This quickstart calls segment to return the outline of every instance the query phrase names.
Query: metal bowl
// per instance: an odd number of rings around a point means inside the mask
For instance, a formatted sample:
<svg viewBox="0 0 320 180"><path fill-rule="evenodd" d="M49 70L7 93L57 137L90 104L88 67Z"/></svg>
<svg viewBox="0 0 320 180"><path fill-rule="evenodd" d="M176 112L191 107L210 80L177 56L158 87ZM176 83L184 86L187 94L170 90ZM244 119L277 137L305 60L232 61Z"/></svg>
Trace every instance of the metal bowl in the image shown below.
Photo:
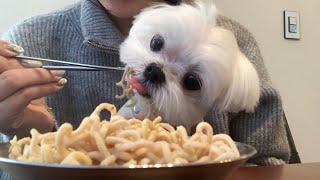
<svg viewBox="0 0 320 180"><path fill-rule="evenodd" d="M130 167L119 167L83 166L73 166L50 164L38 164L8 159L8 152L9 144L0 144L0 169L1 169L12 176L17 180L23 179L24 180L44 179L49 180L65 180L75 179L80 180L84 179L97 180L101 180L105 179L112 180L168 180L176 180L181 179L186 180L190 179L195 180L220 180L227 179L229 175L246 162L250 158L256 154L256 150L252 146L241 143L237 143L237 146L240 152L240 158L229 162L218 163L196 164L179 165L175 166L170 165L158 166L150 166L146 167L142 166Z"/></svg>

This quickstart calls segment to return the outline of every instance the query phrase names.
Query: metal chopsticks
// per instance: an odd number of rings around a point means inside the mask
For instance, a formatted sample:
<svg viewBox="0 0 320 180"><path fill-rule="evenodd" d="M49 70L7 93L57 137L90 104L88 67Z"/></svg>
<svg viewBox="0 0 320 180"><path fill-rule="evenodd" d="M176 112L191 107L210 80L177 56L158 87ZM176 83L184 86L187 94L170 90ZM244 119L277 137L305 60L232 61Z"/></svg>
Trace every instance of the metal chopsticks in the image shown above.
<svg viewBox="0 0 320 180"><path fill-rule="evenodd" d="M79 71L96 71L115 70L124 71L125 69L125 67L116 67L102 66L86 64L70 62L57 60L40 58L18 55L16 58L22 60L31 60L43 62L49 62L58 64L69 65L67 66L60 66L46 65L42 65L41 68L43 68L51 70L60 70Z"/></svg>

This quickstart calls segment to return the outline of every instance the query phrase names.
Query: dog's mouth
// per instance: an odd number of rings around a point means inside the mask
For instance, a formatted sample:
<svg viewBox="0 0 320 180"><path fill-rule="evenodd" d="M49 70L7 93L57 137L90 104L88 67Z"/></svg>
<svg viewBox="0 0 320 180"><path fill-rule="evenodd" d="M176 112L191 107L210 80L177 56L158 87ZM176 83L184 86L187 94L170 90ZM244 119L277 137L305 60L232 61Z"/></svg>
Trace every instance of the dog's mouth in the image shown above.
<svg viewBox="0 0 320 180"><path fill-rule="evenodd" d="M129 83L136 92L145 97L148 97L149 99L150 95L151 94L149 94L147 86L141 81L143 80L138 79L138 78L134 76L130 78L129 79L128 81Z"/></svg>
<svg viewBox="0 0 320 180"><path fill-rule="evenodd" d="M154 94L151 93L155 91L153 90L156 89L160 87L164 84L165 84L166 78L165 74L162 69L161 65L154 63L150 63L141 71L136 72L135 68L131 67L130 72L128 71L126 76L126 80L128 84L134 91L135 92L144 97L149 98Z"/></svg>

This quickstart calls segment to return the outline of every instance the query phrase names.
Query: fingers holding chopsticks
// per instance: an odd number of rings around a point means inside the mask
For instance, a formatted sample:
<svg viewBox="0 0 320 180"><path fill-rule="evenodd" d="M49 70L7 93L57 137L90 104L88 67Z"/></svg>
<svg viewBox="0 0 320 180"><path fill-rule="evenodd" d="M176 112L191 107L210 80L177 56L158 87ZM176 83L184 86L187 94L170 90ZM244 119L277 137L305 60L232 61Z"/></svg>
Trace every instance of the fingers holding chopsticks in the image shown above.
<svg viewBox="0 0 320 180"><path fill-rule="evenodd" d="M61 88L58 83L63 77L65 72L63 71L49 71L45 69L40 68L37 68L33 69L13 69L7 70L4 72L0 74L0 101L9 96L20 90L29 86L43 85L44 84L54 83L58 86L57 87ZM53 88L56 89L56 87Z"/></svg>
<svg viewBox="0 0 320 180"><path fill-rule="evenodd" d="M2 40L0 40L0 56L11 57L15 56L23 52L24 51L22 47L18 46Z"/></svg>
<svg viewBox="0 0 320 180"><path fill-rule="evenodd" d="M23 67L18 60L14 60L14 56L18 55L20 53L17 51L23 52L23 49L20 47L16 45L14 45L2 40L0 40L0 74L7 70L12 69L24 68Z"/></svg>
<svg viewBox="0 0 320 180"><path fill-rule="evenodd" d="M61 90L66 83L66 79L64 79L64 71L51 71L41 68L24 68L19 61L16 60L15 56L19 54L23 49L11 44L0 40L0 132L9 132L6 130L28 127L37 127L37 123L34 122L34 117L43 117L43 114L46 114L45 118L41 118L40 121L48 127L43 129L49 129L52 127L53 117L48 114L46 106L44 103L35 105L34 104L38 99L55 93ZM36 107L37 111L29 107ZM24 113L31 111L35 113Z"/></svg>
<svg viewBox="0 0 320 180"><path fill-rule="evenodd" d="M25 127L39 127L39 124L45 124L45 126L41 125L43 131L52 127L53 118L47 111L46 104L37 104L37 112L24 114L30 111L30 108L33 102L35 102L40 98L56 93L61 90L62 90L66 82L66 80L62 77L64 73L58 72L50 72L44 69L18 69L18 71L24 71L29 70L28 75L30 73L32 77L25 76L28 74L21 74L25 77L18 75L12 76L13 73L10 73L10 70L0 74L0 98L1 96L0 105L0 130L4 133L13 132L8 129L13 129L13 131ZM41 119L35 120L38 117L42 117ZM6 78L2 78L4 73ZM44 114L48 114L45 117ZM24 130L21 131L25 132Z"/></svg>
<svg viewBox="0 0 320 180"><path fill-rule="evenodd" d="M21 89L13 94L13 95L9 96L5 99L0 102L0 112L1 116L8 116L7 120L13 119L9 115L13 115L18 112L22 112L29 104L31 101L39 98L53 94L62 89L63 85L60 85L56 83L46 83L48 84L37 85L31 86ZM14 118L12 124L15 120ZM12 112L13 114L9 113Z"/></svg>
<svg viewBox="0 0 320 180"><path fill-rule="evenodd" d="M23 68L23 67L19 61L18 61L13 58L5 57L0 55L0 74L8 70L13 69L19 69Z"/></svg>

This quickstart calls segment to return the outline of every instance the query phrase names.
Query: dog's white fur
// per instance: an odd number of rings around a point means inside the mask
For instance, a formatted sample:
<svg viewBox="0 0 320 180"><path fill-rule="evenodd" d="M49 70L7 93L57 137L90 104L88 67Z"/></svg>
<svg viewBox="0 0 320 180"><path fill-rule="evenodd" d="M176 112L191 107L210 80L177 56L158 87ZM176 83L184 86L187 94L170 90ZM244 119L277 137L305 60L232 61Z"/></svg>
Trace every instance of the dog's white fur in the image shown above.
<svg viewBox="0 0 320 180"><path fill-rule="evenodd" d="M120 60L135 70L139 79L143 78L143 72L147 65L154 62L161 65L166 77L166 83L160 87L148 87L151 97L151 101L159 111L164 120L168 121L174 125L183 125L187 127L191 127L201 121L207 112L213 108L218 111L223 111L236 112L244 110L248 112L252 112L259 101L260 91L259 80L258 75L254 67L240 50L234 35L229 31L216 26L217 9L211 1L207 1L201 0L192 5L184 4L177 6L173 6L161 4L146 9L136 17L134 24L127 39L121 46L120 51ZM202 90L194 92L185 90L181 84L181 79L191 68L202 78ZM157 34L164 36L165 42L164 48L159 52L152 52L150 49L150 42L152 37ZM150 103L145 98L140 97L144 103Z"/></svg>

